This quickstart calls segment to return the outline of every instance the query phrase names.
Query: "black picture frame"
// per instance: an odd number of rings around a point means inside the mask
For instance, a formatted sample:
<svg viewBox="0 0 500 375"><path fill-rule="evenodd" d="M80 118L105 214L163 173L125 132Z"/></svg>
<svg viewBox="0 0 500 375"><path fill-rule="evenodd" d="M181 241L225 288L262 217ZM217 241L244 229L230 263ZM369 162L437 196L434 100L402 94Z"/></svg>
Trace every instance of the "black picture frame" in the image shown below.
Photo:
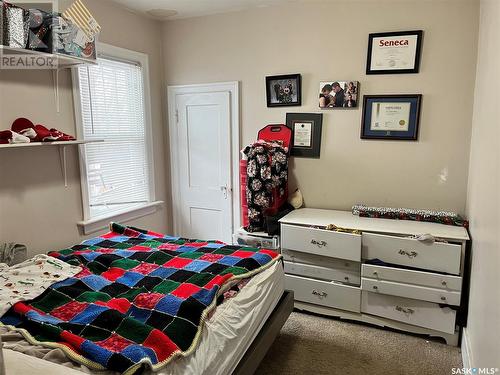
<svg viewBox="0 0 500 375"><path fill-rule="evenodd" d="M311 113L287 113L286 118L286 126L292 130L292 141L290 147L291 156L310 158L320 158L322 133L322 128L323 114ZM296 141L295 137L296 133L296 126L306 126L310 124L311 132L309 144L304 146L296 145Z"/></svg>
<svg viewBox="0 0 500 375"><path fill-rule="evenodd" d="M421 54L422 50L423 30L413 30L411 31L390 32L374 33L369 34L366 71L366 75L387 74L407 74L418 73L420 68ZM406 36L416 36L417 40L415 50L415 58L413 63L413 67L405 69L403 68L379 69L376 70L372 69L372 59L374 46L373 45L374 39L386 37L404 37Z"/></svg>
<svg viewBox="0 0 500 375"><path fill-rule="evenodd" d="M302 102L301 97L301 74L290 74L286 75L266 76L266 91L267 107L301 106ZM292 93L290 94L283 93L282 91L287 90L288 86L291 86Z"/></svg>
<svg viewBox="0 0 500 375"><path fill-rule="evenodd" d="M397 140L416 141L418 140L420 116L422 95L420 94L402 94L400 95L365 95L363 98L363 107L360 138L362 139L383 140ZM371 128L372 122L372 112L373 104L377 103L410 103L409 122L406 130L379 130ZM405 126L404 121L400 121L401 126Z"/></svg>

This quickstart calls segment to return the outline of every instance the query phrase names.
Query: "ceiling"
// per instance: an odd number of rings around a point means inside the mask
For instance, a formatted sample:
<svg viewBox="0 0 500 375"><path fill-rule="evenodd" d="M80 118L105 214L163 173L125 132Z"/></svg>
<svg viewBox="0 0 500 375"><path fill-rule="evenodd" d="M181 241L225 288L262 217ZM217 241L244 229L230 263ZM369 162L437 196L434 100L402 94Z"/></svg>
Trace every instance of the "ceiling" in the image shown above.
<svg viewBox="0 0 500 375"><path fill-rule="evenodd" d="M166 17L154 17L150 15L153 18L167 19L170 20L194 17L244 10L254 8L266 7L276 5L309 1L307 0L143 0L139 1L135 0L110 0L131 10L145 14L149 11L158 9L167 10L172 10L178 12L175 15Z"/></svg>

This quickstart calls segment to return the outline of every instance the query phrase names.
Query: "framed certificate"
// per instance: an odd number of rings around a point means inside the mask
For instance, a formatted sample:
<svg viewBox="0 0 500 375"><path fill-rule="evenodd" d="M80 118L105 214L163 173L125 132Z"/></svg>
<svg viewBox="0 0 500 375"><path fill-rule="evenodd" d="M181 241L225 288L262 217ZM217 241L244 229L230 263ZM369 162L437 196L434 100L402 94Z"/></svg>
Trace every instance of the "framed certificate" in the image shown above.
<svg viewBox="0 0 500 375"><path fill-rule="evenodd" d="M287 113L286 118L286 124L292 131L291 155L299 157L318 158L320 157L322 125L322 114L302 113Z"/></svg>
<svg viewBox="0 0 500 375"><path fill-rule="evenodd" d="M363 99L363 110L361 130L361 139L367 139L409 140L418 140L418 134L421 94L413 95L366 95Z"/></svg>
<svg viewBox="0 0 500 375"><path fill-rule="evenodd" d="M366 74L386 74L409 73L418 73L419 70L423 30L417 30L415 31L391 32L369 34L368 50Z"/></svg>

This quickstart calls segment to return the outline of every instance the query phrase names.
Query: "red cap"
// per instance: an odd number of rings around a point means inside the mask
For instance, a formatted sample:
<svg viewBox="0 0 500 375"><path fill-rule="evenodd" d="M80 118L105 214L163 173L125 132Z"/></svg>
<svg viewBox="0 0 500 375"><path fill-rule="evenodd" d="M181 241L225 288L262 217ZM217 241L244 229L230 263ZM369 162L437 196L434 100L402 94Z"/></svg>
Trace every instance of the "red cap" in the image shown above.
<svg viewBox="0 0 500 375"><path fill-rule="evenodd" d="M51 133L45 126L38 124L34 126L34 128L37 134L36 141L42 142L45 141L52 141L56 140L56 137L52 137Z"/></svg>
<svg viewBox="0 0 500 375"><path fill-rule="evenodd" d="M24 118L19 118L14 121L12 125L11 130L17 133L20 133L25 130L29 128L34 128L34 124L28 119Z"/></svg>

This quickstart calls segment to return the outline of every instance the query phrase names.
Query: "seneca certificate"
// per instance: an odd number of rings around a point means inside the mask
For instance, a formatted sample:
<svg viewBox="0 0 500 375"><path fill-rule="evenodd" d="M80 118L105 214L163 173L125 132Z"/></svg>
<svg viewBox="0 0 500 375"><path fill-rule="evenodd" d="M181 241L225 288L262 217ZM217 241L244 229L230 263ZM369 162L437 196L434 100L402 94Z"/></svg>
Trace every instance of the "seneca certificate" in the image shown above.
<svg viewBox="0 0 500 375"><path fill-rule="evenodd" d="M377 102L372 104L372 112L370 130L379 131L408 131L409 126L411 103L406 103L396 102L392 103L388 102Z"/></svg>
<svg viewBox="0 0 500 375"><path fill-rule="evenodd" d="M294 146L303 147L312 147L312 123L304 122L296 122L294 125Z"/></svg>
<svg viewBox="0 0 500 375"><path fill-rule="evenodd" d="M371 65L370 69L374 71L379 70L413 69L415 65L418 35L407 35L403 36L399 36L377 37L373 38L372 45Z"/></svg>

